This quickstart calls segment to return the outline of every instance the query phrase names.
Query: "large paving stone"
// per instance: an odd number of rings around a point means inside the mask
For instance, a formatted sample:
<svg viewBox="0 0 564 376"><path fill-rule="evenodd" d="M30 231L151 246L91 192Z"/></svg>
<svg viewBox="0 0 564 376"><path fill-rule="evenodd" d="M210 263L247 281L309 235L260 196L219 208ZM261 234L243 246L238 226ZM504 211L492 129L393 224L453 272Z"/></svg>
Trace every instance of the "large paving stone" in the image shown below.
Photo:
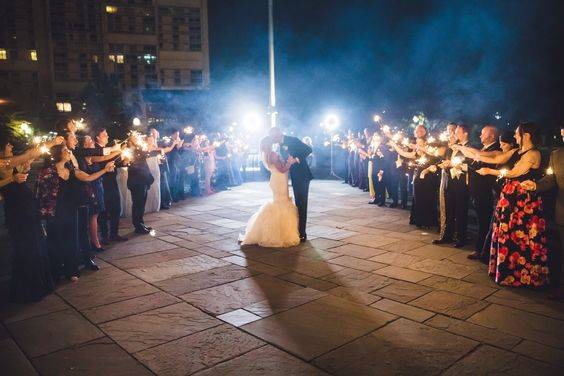
<svg viewBox="0 0 564 376"><path fill-rule="evenodd" d="M478 299L483 299L498 290L490 287L457 279L439 276L433 276L419 282L422 285L428 286L433 288L471 297Z"/></svg>
<svg viewBox="0 0 564 376"><path fill-rule="evenodd" d="M458 320L453 318L442 315L437 315L426 321L425 324L439 329L445 330L454 334L460 335L480 342L507 349L511 349L517 345L521 340L521 338L492 329L488 328L465 321Z"/></svg>
<svg viewBox="0 0 564 376"><path fill-rule="evenodd" d="M326 281L310 277L297 273L291 272L293 273L284 274L277 277L280 279L282 279L304 287L309 287L321 291L326 291L339 286L335 284L327 281Z"/></svg>
<svg viewBox="0 0 564 376"><path fill-rule="evenodd" d="M233 311L217 316L217 318L234 326L238 327L249 323L261 319L261 317L243 309L238 309Z"/></svg>
<svg viewBox="0 0 564 376"><path fill-rule="evenodd" d="M103 338L91 342L76 346L34 359L33 363L42 375L50 376L69 375L93 376L100 375L125 376L134 375L152 375L149 371L113 342L107 338Z"/></svg>
<svg viewBox="0 0 564 376"><path fill-rule="evenodd" d="M373 261L400 267L407 267L410 265L420 261L424 258L420 257L401 253L397 253L392 251L393 252L385 252L376 256L369 258L370 261Z"/></svg>
<svg viewBox="0 0 564 376"><path fill-rule="evenodd" d="M564 369L564 351L551 347L540 344L539 343L527 340L524 340L512 350L525 356L537 359L541 361L549 363L561 368Z"/></svg>
<svg viewBox="0 0 564 376"><path fill-rule="evenodd" d="M427 244L418 240L397 240L393 242L379 247L380 249L396 253L402 253L406 252L422 247ZM400 266L405 266L403 265L397 265ZM389 235L392 236L392 234Z"/></svg>
<svg viewBox="0 0 564 376"><path fill-rule="evenodd" d="M308 241L309 244L312 248L326 250L332 248L333 248L337 247L345 243L339 241L330 239L326 239L321 237L319 238Z"/></svg>
<svg viewBox="0 0 564 376"><path fill-rule="evenodd" d="M192 374L202 369L211 367L217 364L233 358L264 345L263 342L243 332L228 325L223 325L206 330L169 342L135 354L136 358L158 375L179 376Z"/></svg>
<svg viewBox="0 0 564 376"><path fill-rule="evenodd" d="M12 339L4 339L0 341L0 374L5 375L32 376L37 375L37 373L29 361Z"/></svg>
<svg viewBox="0 0 564 376"><path fill-rule="evenodd" d="M242 327L246 331L266 341L274 344L306 360L310 360L322 354L384 325L392 320L395 316L339 298L328 296L267 318L253 322Z"/></svg>
<svg viewBox="0 0 564 376"><path fill-rule="evenodd" d="M77 284L68 284L58 288L57 293L72 305L80 310L121 301L148 294L159 291L156 288L139 279L132 276L120 270L102 268L101 270L86 277L82 277Z"/></svg>
<svg viewBox="0 0 564 376"><path fill-rule="evenodd" d="M348 268L324 277L323 279L335 284L356 289L359 291L370 292L381 288L391 284L394 280L387 277L368 272L364 272Z"/></svg>
<svg viewBox="0 0 564 376"><path fill-rule="evenodd" d="M460 279L474 272L476 268L468 266L456 264L449 260L439 260L427 259L410 265L408 268L442 276Z"/></svg>
<svg viewBox="0 0 564 376"><path fill-rule="evenodd" d="M250 277L258 273L245 268L233 265L228 265L226 266L212 269L171 279L156 281L154 284L160 288L174 295L182 295L194 291L201 290L223 284Z"/></svg>
<svg viewBox="0 0 564 376"><path fill-rule="evenodd" d="M328 261L330 263L359 270L366 271L370 272L388 266L385 264L379 263L372 261L365 260L350 256L339 256L341 257L334 258Z"/></svg>
<svg viewBox="0 0 564 376"><path fill-rule="evenodd" d="M381 236L382 235L364 234L358 234L342 240L345 242L374 248L378 248L387 244L394 243L397 239Z"/></svg>
<svg viewBox="0 0 564 376"><path fill-rule="evenodd" d="M422 257L426 259L434 259L439 260L453 255L462 252L454 248L438 246L434 245L425 245L425 246L414 249L407 252L407 254L418 256Z"/></svg>
<svg viewBox="0 0 564 376"><path fill-rule="evenodd" d="M326 293L316 290L308 288L303 288L293 291L288 294L282 294L244 307L245 310L262 317L266 317L289 309L323 297L327 295Z"/></svg>
<svg viewBox="0 0 564 376"><path fill-rule="evenodd" d="M537 342L562 349L564 349L564 336L561 335L564 333L564 322L562 321L500 305L492 304L490 306L469 318L468 321L484 326Z"/></svg>
<svg viewBox="0 0 564 376"><path fill-rule="evenodd" d="M136 256L112 261L112 264L122 269L130 269L146 267L162 262L181 259L189 257L198 256L197 252L184 248L176 248L169 250Z"/></svg>
<svg viewBox="0 0 564 376"><path fill-rule="evenodd" d="M242 308L261 301L279 301L294 291L302 289L300 286L265 275L257 275L259 276L249 278L206 289L189 293L181 296L182 299L206 311L216 315L222 314L237 309Z"/></svg>
<svg viewBox="0 0 564 376"><path fill-rule="evenodd" d="M266 375L279 376L299 375L318 376L327 375L326 373L301 360L271 346L264 346L260 348L206 370L197 373L198 376L214 376L218 375L239 376L262 376Z"/></svg>
<svg viewBox="0 0 564 376"><path fill-rule="evenodd" d="M372 294L399 302L406 303L428 293L432 291L432 289L427 287L412 283L401 281L395 281L390 284L380 289L371 292Z"/></svg>
<svg viewBox="0 0 564 376"><path fill-rule="evenodd" d="M103 333L74 310L70 309L7 324L8 328L22 349L28 357L35 357L59 350L78 344L84 343L98 338L103 337Z"/></svg>
<svg viewBox="0 0 564 376"><path fill-rule="evenodd" d="M190 257L177 260L172 260L155 264L151 266L129 270L130 273L148 282L155 282L178 277L183 275L196 273L211 269L228 265L226 261L219 260L206 255L197 255L199 256Z"/></svg>
<svg viewBox="0 0 564 376"><path fill-rule="evenodd" d="M507 351L489 346L482 346L471 354L459 361L444 374L449 376L472 375L552 375L561 375L561 370L554 369L548 365L529 359Z"/></svg>
<svg viewBox="0 0 564 376"><path fill-rule="evenodd" d="M477 342L404 319L399 319L390 324L350 343L315 360L314 363L331 373L337 375L428 375L437 374L448 367L470 351L476 346Z"/></svg>
<svg viewBox="0 0 564 376"><path fill-rule="evenodd" d="M340 286L327 291L330 294L345 299L349 300L356 303L365 305L369 305L381 299L380 297L373 295L369 293L357 290L357 289Z"/></svg>
<svg viewBox="0 0 564 376"><path fill-rule="evenodd" d="M508 289L498 291L486 299L489 302L507 306L526 311L562 320L564 320L564 302L552 301L543 296L539 296L538 291L521 291L518 289Z"/></svg>
<svg viewBox="0 0 564 376"><path fill-rule="evenodd" d="M105 252L101 255L98 256L105 260L115 260L123 258L135 256L177 248L177 245L156 239L150 240L145 240L145 237L143 241L135 242L129 241L113 245Z"/></svg>
<svg viewBox="0 0 564 376"><path fill-rule="evenodd" d="M393 314L410 319L411 320L419 322L423 322L428 319L435 315L435 313L422 309L405 304L399 303L395 301L387 299L382 299L371 305L371 307Z"/></svg>
<svg viewBox="0 0 564 376"><path fill-rule="evenodd" d="M433 291L409 303L411 305L457 318L461 319L465 319L488 306L488 303L464 296L444 291Z"/></svg>
<svg viewBox="0 0 564 376"><path fill-rule="evenodd" d="M2 307L0 309L0 316L3 322L7 323L24 320L30 318L53 312L64 310L70 308L60 297L54 294L52 294L47 296L39 302L24 304L2 303Z"/></svg>
<svg viewBox="0 0 564 376"><path fill-rule="evenodd" d="M374 273L375 273L393 278L415 283L420 281L431 276L431 274L419 271L403 268L395 266L390 266L375 270Z"/></svg>
<svg viewBox="0 0 564 376"><path fill-rule="evenodd" d="M151 347L206 329L219 325L221 322L191 306L185 303L181 303L173 305L112 321L99 326L103 330L121 346L131 353L136 352Z"/></svg>
<svg viewBox="0 0 564 376"><path fill-rule="evenodd" d="M256 256L256 260L269 265L289 271L293 271L302 274L315 278L321 277L326 275L331 274L343 269L343 267L324 261L318 261L305 257L301 257L299 253L288 251L283 251L261 256Z"/></svg>
<svg viewBox="0 0 564 376"><path fill-rule="evenodd" d="M354 244L346 244L341 246L331 249L331 252L333 252L348 256L365 259L379 255L386 252L382 250L375 248Z"/></svg>
<svg viewBox="0 0 564 376"><path fill-rule="evenodd" d="M85 310L82 313L91 321L97 324L117 319L150 310L161 307L174 304L180 302L180 300L164 292L158 292L138 297Z"/></svg>

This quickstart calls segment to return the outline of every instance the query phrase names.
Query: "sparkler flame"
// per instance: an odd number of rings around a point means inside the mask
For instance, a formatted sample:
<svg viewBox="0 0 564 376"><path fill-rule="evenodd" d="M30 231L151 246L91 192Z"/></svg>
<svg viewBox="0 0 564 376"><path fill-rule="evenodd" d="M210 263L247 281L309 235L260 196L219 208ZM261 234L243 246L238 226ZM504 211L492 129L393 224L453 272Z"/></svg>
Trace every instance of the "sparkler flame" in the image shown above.
<svg viewBox="0 0 564 376"><path fill-rule="evenodd" d="M546 174L549 175L553 175L554 173L553 169L550 167L548 167L546 171Z"/></svg>

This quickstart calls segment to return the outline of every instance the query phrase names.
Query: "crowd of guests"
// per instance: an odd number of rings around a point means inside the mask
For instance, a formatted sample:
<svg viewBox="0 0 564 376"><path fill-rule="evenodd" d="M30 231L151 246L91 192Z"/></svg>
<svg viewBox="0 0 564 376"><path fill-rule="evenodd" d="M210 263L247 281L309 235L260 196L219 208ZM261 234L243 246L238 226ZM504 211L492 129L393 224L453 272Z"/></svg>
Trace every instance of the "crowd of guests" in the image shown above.
<svg viewBox="0 0 564 376"><path fill-rule="evenodd" d="M562 242L564 238L563 149L559 148L552 153L548 168L542 165L539 147L539 128L535 123L524 122L518 124L515 130L499 133L495 126L487 125L480 130L480 146L470 145L470 128L464 124L449 123L444 131L436 138L430 135L423 124L416 125L412 136L393 131L387 126L380 126L378 130L365 129L363 134L344 140L342 146L348 153L346 183L370 193L370 204L384 206L388 197L391 201L390 207L408 208L408 192L412 190L413 195L409 223L423 229L438 227L439 236L433 244L451 244L458 249L466 246L469 208L474 207L477 221L477 234L473 251L467 258L486 262L490 276L499 284L507 286L541 288L552 287L556 290L550 297L561 299L564 295L560 285L562 269ZM555 220L547 217L541 193L557 189ZM564 128L561 132L564 140Z"/></svg>
<svg viewBox="0 0 564 376"><path fill-rule="evenodd" d="M91 127L88 132L79 130L77 121L64 118L57 126L57 137L38 143L17 155L13 152L16 142L10 134L0 136L0 193L4 203L6 224L13 251L10 301L22 303L40 300L54 289L54 284L63 278L77 283L82 267L95 271L99 269L94 260L96 253L103 252L105 246L113 242L124 242L128 239L118 233L121 216L129 211L135 234L154 234L154 230L143 222L146 210L167 210L174 203L191 196L198 196L242 184L243 180L242 169L246 148L217 133L211 141L207 136L173 130L170 135L162 138L156 129L150 129L147 136L135 131L130 132L126 140L110 142L107 130L102 127ZM33 188L27 183L32 162L44 159Z"/></svg>

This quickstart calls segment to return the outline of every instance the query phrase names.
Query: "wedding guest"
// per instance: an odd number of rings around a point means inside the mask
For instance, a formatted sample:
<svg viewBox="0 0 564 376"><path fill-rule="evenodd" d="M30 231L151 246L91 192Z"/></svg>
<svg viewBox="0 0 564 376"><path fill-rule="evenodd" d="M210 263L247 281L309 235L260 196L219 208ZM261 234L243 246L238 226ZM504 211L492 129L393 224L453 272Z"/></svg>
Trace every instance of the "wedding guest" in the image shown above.
<svg viewBox="0 0 564 376"><path fill-rule="evenodd" d="M228 154L228 150L225 141L218 138L216 138L215 145L216 177L214 186L214 190L219 191L229 190L229 173Z"/></svg>
<svg viewBox="0 0 564 376"><path fill-rule="evenodd" d="M564 269L562 265L564 249L564 148L560 147L551 153L547 174L541 179L537 181L527 180L521 184L523 188L540 193L550 191L557 187L557 192L555 214L555 222L549 221L549 230L554 229L557 234L553 237L549 237L553 242L554 246L550 248L551 252L551 266L550 270L551 276L551 284L555 290L548 298L561 300L564 299L564 289L562 285L562 273ZM559 131L564 142L564 127Z"/></svg>
<svg viewBox="0 0 564 376"><path fill-rule="evenodd" d="M173 202L177 202L185 198L184 186L185 184L184 180L185 176L183 160L183 147L182 149L183 140L181 140L179 131L175 129L171 134L171 139L175 146L168 155L168 159L170 171L170 178L169 183Z"/></svg>
<svg viewBox="0 0 564 376"><path fill-rule="evenodd" d="M37 209L37 202L32 191L26 184L30 163L33 158L30 158L22 164L17 164L15 168L9 167L0 167L0 192L4 202L5 219L12 250L10 290L10 301L17 303L28 303L38 301L54 290L54 286L50 271L49 259L43 236ZM0 154L2 158L13 158L13 145L5 138L1 138L0 143ZM47 143L47 148L63 142L62 137Z"/></svg>
<svg viewBox="0 0 564 376"><path fill-rule="evenodd" d="M457 146L462 153L473 160L493 165L499 170L511 170L519 158L518 150L513 131L504 131L499 138L500 150L484 151L468 147L463 147ZM488 264L490 252L493 221L493 214L502 189L504 184L505 179L496 179L492 187L493 196L490 222L488 226L488 231L481 249L467 256L470 259L476 259Z"/></svg>
<svg viewBox="0 0 564 376"><path fill-rule="evenodd" d="M476 242L473 253L467 257L471 259L480 257L489 229L493 212L493 187L497 178L490 176L483 176L476 173L477 170L483 167L495 167L495 165L480 161L475 161L470 164L470 177L469 190L477 216L478 226L478 230ZM491 125L487 125L481 129L480 140L482 145L481 152L487 152L497 151L501 150L499 146L497 129Z"/></svg>
<svg viewBox="0 0 564 376"><path fill-rule="evenodd" d="M434 244L442 244L454 242L455 248L461 248L465 246L466 238L469 198L468 183L468 164L470 161L456 148L451 155L450 160L445 160L442 164L443 168L448 169L448 179L446 191L446 221L444 234L440 238L433 241ZM463 124L458 124L455 133L457 141L457 145L466 146L469 142L469 127Z"/></svg>
<svg viewBox="0 0 564 376"><path fill-rule="evenodd" d="M37 182L39 205L39 210L41 217L47 220L48 246L53 277L56 281L63 276L74 282L78 281L80 260L79 248L78 207L83 203L81 195L82 191L81 182L93 181L114 168L114 162L108 162L102 171L90 175L74 167L72 161L72 152L64 145L53 146L51 153L53 162L41 170Z"/></svg>
<svg viewBox="0 0 564 376"><path fill-rule="evenodd" d="M167 153L162 150L169 147L171 152L174 147L174 143L167 144L160 140L160 133L154 128L150 128L150 135L156 140L157 146L161 149L162 153L161 157L159 158L160 180L160 186L161 196L160 209L165 210L169 209L172 204L172 196L171 196L169 180L170 175L170 171Z"/></svg>
<svg viewBox="0 0 564 376"><path fill-rule="evenodd" d="M150 152L146 151L144 146L137 135L133 134L129 137L129 142L133 155L128 168L127 188L131 191L132 205L132 222L135 229L135 233L142 234L149 234L152 229L144 224L144 214L147 197L147 193L150 187L153 183L154 179L147 163L146 159L161 153L157 150Z"/></svg>
<svg viewBox="0 0 564 376"><path fill-rule="evenodd" d="M491 175L506 179L496 207L490 255L489 273L498 284L515 287L526 286L537 288L549 285L549 251L546 245L546 223L543 215L542 200L536 192L525 189L521 186L521 182L527 180L538 181L542 175L541 166L541 155L537 147L538 125L528 122L521 122L515 132L515 138L519 146L519 159L511 170L505 171L484 167L476 172L482 175Z"/></svg>
<svg viewBox="0 0 564 376"><path fill-rule="evenodd" d="M147 152L155 152L154 154L146 158L146 162L149 168L149 170L156 184L151 184L147 192L147 196L145 208L145 212L155 212L159 211L161 204L161 197L160 182L161 182L159 161L163 154L158 147L157 142L154 136L150 135L145 137Z"/></svg>
<svg viewBox="0 0 564 376"><path fill-rule="evenodd" d="M370 195L371 199L368 203L380 206L384 206L386 197L384 179L384 155L381 149L381 139L379 135L375 133L369 148L369 163L368 170Z"/></svg>
<svg viewBox="0 0 564 376"><path fill-rule="evenodd" d="M119 224L121 207L121 203L120 194L116 177L117 173L115 169L106 173L102 177L104 208L100 212L98 218L98 225L101 235L101 245L108 245L110 241L119 242L128 240L127 238L120 236L118 232L119 228ZM107 147L109 140L108 134L106 128L99 128L94 131L94 135L97 147L103 149ZM114 160L116 168L124 166L124 160L118 155L109 160Z"/></svg>
<svg viewBox="0 0 564 376"><path fill-rule="evenodd" d="M205 191L208 196L215 193L212 189L211 181L214 173L216 169L215 155L215 151L213 145L205 138L203 142L200 146L200 151L203 155L204 174L205 184Z"/></svg>
<svg viewBox="0 0 564 376"><path fill-rule="evenodd" d="M104 252L98 234L98 214L105 211L104 194L102 179L102 176L92 181L84 183L84 187L88 198L88 213L89 219L88 226L90 238L90 242L92 249L96 252ZM85 157L80 166L81 170L88 174L93 174L103 169L101 165L92 161L92 157ZM94 140L88 135L83 138L83 148L92 149L96 147Z"/></svg>

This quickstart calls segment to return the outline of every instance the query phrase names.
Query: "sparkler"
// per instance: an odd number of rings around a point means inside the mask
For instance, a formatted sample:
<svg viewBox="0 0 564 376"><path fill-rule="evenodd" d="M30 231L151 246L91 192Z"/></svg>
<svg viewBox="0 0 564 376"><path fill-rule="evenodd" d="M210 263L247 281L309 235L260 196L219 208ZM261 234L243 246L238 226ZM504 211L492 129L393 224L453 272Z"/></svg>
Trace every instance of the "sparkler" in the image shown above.
<svg viewBox="0 0 564 376"><path fill-rule="evenodd" d="M133 158L133 154L132 150L128 148L129 149L124 149L122 152L122 159L126 159L131 160Z"/></svg>
<svg viewBox="0 0 564 376"><path fill-rule="evenodd" d="M216 148L220 146L222 144L218 141L214 141L213 144L214 147Z"/></svg>
<svg viewBox="0 0 564 376"><path fill-rule="evenodd" d="M402 137L402 136L401 132L397 132L399 133L394 134L391 139L392 139L392 141L396 143L399 142Z"/></svg>
<svg viewBox="0 0 564 376"><path fill-rule="evenodd" d="M33 143L37 145L41 143L42 141L42 137L38 136L34 136L33 139Z"/></svg>
<svg viewBox="0 0 564 376"><path fill-rule="evenodd" d="M421 156L421 157L416 160L416 161L420 166L426 164L428 160L425 156Z"/></svg>
<svg viewBox="0 0 564 376"><path fill-rule="evenodd" d="M193 134L194 130L195 129L191 126L188 126L183 129L183 133L189 135Z"/></svg>
<svg viewBox="0 0 564 376"><path fill-rule="evenodd" d="M49 155L51 154L48 147L44 144L42 145L41 145L39 149L41 153L41 154L45 154Z"/></svg>
<svg viewBox="0 0 564 376"><path fill-rule="evenodd" d="M31 127L30 123L23 121L25 122L21 122L19 126L21 132L26 136L30 136L33 134L33 130Z"/></svg>
<svg viewBox="0 0 564 376"><path fill-rule="evenodd" d="M83 118L78 119L80 120L73 120L74 123L78 131L79 130L84 130L86 125Z"/></svg>
<svg viewBox="0 0 564 376"><path fill-rule="evenodd" d="M156 230L154 229L152 229L149 231L149 235L153 237L157 236L156 235Z"/></svg>
<svg viewBox="0 0 564 376"><path fill-rule="evenodd" d="M508 171L509 170L504 168L500 170L498 176L497 180L499 180L505 178L508 172Z"/></svg>
<svg viewBox="0 0 564 376"><path fill-rule="evenodd" d="M449 135L448 131L443 131L439 136L439 140L443 142L448 142L449 140Z"/></svg>
<svg viewBox="0 0 564 376"><path fill-rule="evenodd" d="M383 132L385 133L389 133L390 131L390 127L388 125L384 125L382 128Z"/></svg>
<svg viewBox="0 0 564 376"><path fill-rule="evenodd" d="M427 141L429 142L427 143L433 143L437 140L432 136L428 137Z"/></svg>
<svg viewBox="0 0 564 376"><path fill-rule="evenodd" d="M554 173L553 169L550 167L548 167L546 171L546 174L549 175L553 175Z"/></svg>
<svg viewBox="0 0 564 376"><path fill-rule="evenodd" d="M409 146L409 137L408 139L407 137L402 140L402 145L405 146Z"/></svg>
<svg viewBox="0 0 564 376"><path fill-rule="evenodd" d="M451 161L452 166L458 166L462 163L463 159L460 157L454 157Z"/></svg>
<svg viewBox="0 0 564 376"><path fill-rule="evenodd" d="M375 123L376 122L379 122L381 119L380 115L374 115L373 119Z"/></svg>

